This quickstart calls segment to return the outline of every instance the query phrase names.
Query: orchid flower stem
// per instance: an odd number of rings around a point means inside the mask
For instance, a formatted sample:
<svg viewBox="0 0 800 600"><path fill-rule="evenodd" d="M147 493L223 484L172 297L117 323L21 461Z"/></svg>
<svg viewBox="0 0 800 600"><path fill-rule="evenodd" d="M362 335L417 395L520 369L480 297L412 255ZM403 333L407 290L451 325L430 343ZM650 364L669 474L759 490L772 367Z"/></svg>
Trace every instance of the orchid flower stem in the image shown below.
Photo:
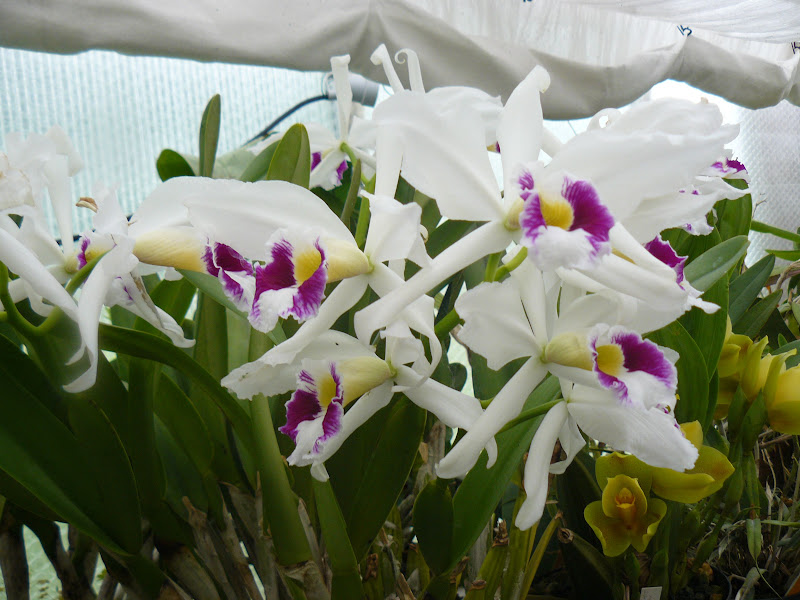
<svg viewBox="0 0 800 600"><path fill-rule="evenodd" d="M358 248L362 250L364 249L369 226L370 216L369 200L365 197L361 197L360 207L355 236L355 240Z"/></svg>
<svg viewBox="0 0 800 600"><path fill-rule="evenodd" d="M440 321L435 324L434 330L437 338L441 339L448 335L452 329L463 322L457 313L455 309L453 309L445 315Z"/></svg>
<svg viewBox="0 0 800 600"><path fill-rule="evenodd" d="M352 179L355 180L359 180L366 186L368 185L370 180L366 178L366 176L360 168L356 173L355 167L356 163L360 163L362 161L356 155L355 151L346 142L342 142L339 149L346 154L354 168Z"/></svg>
<svg viewBox="0 0 800 600"><path fill-rule="evenodd" d="M312 556L298 510L298 501L290 486L284 461L280 453L270 410L269 399L260 394L253 397L250 406L252 425L252 436L255 446L254 458L261 478L260 482L263 493L264 534L271 532L278 560L284 566L310 561Z"/></svg>
<svg viewBox="0 0 800 600"><path fill-rule="evenodd" d="M495 281L495 276L501 257L501 253L497 253L489 256L487 260L487 264L484 279L484 281L490 282Z"/></svg>
<svg viewBox="0 0 800 600"><path fill-rule="evenodd" d="M502 433L514 427L519 424L534 418L545 414L552 408L564 400L560 398L522 412L515 418L510 421L502 428L498 432L498 434Z"/></svg>
<svg viewBox="0 0 800 600"><path fill-rule="evenodd" d="M495 271L493 281L500 281L508 275L512 271L521 265L527 256L527 247L523 246L511 260L506 265L502 266Z"/></svg>
<svg viewBox="0 0 800 600"><path fill-rule="evenodd" d="M9 275L7 267L0 261L0 301L5 309L5 319L12 325L23 333L27 337L37 334L37 328L26 319L22 315L17 309L9 292Z"/></svg>
<svg viewBox="0 0 800 600"><path fill-rule="evenodd" d="M800 243L800 234L795 233L754 220L751 223L751 230L753 231L770 234L780 238L788 240L796 243Z"/></svg>
<svg viewBox="0 0 800 600"><path fill-rule="evenodd" d="M351 216L353 211L360 187L361 171L361 161L357 159L353 164L353 168L352 177L346 200L340 217L345 226L350 227Z"/></svg>

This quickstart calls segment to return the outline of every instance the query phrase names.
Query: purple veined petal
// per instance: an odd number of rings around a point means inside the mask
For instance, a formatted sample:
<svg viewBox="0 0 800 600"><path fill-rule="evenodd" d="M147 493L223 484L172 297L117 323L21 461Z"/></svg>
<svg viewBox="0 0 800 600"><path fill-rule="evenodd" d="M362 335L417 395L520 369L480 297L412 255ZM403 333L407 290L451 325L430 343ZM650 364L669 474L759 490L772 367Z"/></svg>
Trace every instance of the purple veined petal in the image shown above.
<svg viewBox="0 0 800 600"><path fill-rule="evenodd" d="M319 452L324 442L338 433L341 427L343 412L343 386L334 362L306 360L297 378L297 388L286 406L287 414L287 423L279 428L280 432L292 438L301 453L310 452Z"/></svg>
<svg viewBox="0 0 800 600"><path fill-rule="evenodd" d="M316 316L324 295L324 291L327 280L327 267L326 252L319 238L306 235L290 235L288 231L280 230L268 242L271 261L264 265L257 265L255 271L255 292L250 317L251 324L259 330L268 331L274 327L278 317L285 318L291 315L300 322Z"/></svg>
<svg viewBox="0 0 800 600"><path fill-rule="evenodd" d="M614 224L613 216L602 203L597 191L589 181L576 180L564 175L560 192L555 193L551 190L544 190L536 183L531 172L524 169L516 178L519 195L525 202L518 220L523 233L522 243L529 248L532 260L541 270L552 270L559 267L574 268L589 268L600 258L610 252L609 231Z"/></svg>
<svg viewBox="0 0 800 600"><path fill-rule="evenodd" d="M203 254L203 263L208 273L219 279L226 294L240 310L249 311L253 301L253 284L254 269L251 263L235 250L226 244L211 242L206 247Z"/></svg>
<svg viewBox="0 0 800 600"><path fill-rule="evenodd" d="M673 405L677 383L677 372L673 363L668 360L660 348L653 342L642 339L640 335L623 327L618 326L609 328L602 324L595 327L589 335L589 343L593 358L593 371L597 374L600 384L613 392L622 404L627 405L654 406L660 404Z"/></svg>
<svg viewBox="0 0 800 600"><path fill-rule="evenodd" d="M721 177L734 179L747 177L747 173L746 169L740 161L733 159L723 159L712 164L709 170L711 174Z"/></svg>
<svg viewBox="0 0 800 600"><path fill-rule="evenodd" d="M684 268L687 257L678 256L671 246L669 242L663 241L660 235L645 245L645 249L656 258L663 263L671 268L676 273L676 282L680 285L684 280Z"/></svg>
<svg viewBox="0 0 800 600"><path fill-rule="evenodd" d="M76 257L78 269L83 268L87 263L86 253L90 245L90 241L88 237L82 236L80 241L78 253L77 253Z"/></svg>
<svg viewBox="0 0 800 600"><path fill-rule="evenodd" d="M344 174L347 170L348 166L347 161L343 160L338 166L336 170L336 177L339 185L341 184Z"/></svg>
<svg viewBox="0 0 800 600"><path fill-rule="evenodd" d="M314 152L311 156L311 170L312 170L317 167L320 163L322 159L322 153L320 152Z"/></svg>

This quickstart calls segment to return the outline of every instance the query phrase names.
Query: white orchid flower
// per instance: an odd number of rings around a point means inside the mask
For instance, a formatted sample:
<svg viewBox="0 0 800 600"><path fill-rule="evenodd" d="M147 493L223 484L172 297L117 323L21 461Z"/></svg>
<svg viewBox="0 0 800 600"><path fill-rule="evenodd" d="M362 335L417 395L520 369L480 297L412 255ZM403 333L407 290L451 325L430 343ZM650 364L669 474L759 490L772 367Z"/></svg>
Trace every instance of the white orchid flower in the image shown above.
<svg viewBox="0 0 800 600"><path fill-rule="evenodd" d="M78 266L82 267L95 258L100 257L81 290L78 302L78 325L89 361L89 367L78 378L64 387L66 391L74 393L86 390L95 383L98 364L98 330L102 308L118 305L142 318L168 336L173 343L180 347L188 347L194 344L194 340L187 340L179 324L167 313L155 305L148 295L137 269L141 259L137 255L137 244L141 257L149 257L155 262L166 262L187 250L168 252L157 261L145 234L136 240L130 233L128 222L117 200L115 189L99 185L93 191L93 201L98 210L94 218L94 230L82 236L77 257ZM200 236L193 232L179 230L178 239L171 239L165 247L188 242L188 248L200 246ZM72 359L73 363L82 357L83 352L77 352Z"/></svg>
<svg viewBox="0 0 800 600"><path fill-rule="evenodd" d="M62 287L74 271L68 263L73 247L71 214L72 206L71 177L82 168L83 162L69 139L61 128L53 127L45 135L31 134L26 138L15 132L5 138L6 154L0 153L0 261L19 277L9 283L9 292L14 303L29 297L33 311L47 317L56 305L72 318L77 317L77 306L71 296ZM45 203L47 199L57 220L62 242L60 246L50 232L47 223ZM24 217L20 226L8 216L17 215Z"/></svg>
<svg viewBox="0 0 800 600"><path fill-rule="evenodd" d="M678 304L683 310L696 304L689 290L677 284L674 273L647 252L635 238L625 231L624 223L653 208L645 199L670 195L690 186L698 175L724 153L723 145L735 136L737 127L722 126L720 114L714 105L667 100L644 104L610 120L606 127L595 126L562 145L543 126L539 94L549 86L549 75L539 66L512 93L500 117L497 138L502 160L504 187L502 198L484 148L481 122L475 111L456 106L444 111L423 94L396 94L377 107L373 116L381 131L390 130L402 152L402 173L411 185L437 200L442 215L450 219L486 222L443 252L399 290L359 312L356 318L358 336L365 339L387 322L397 309L487 254L503 251L512 241L528 246L530 259L541 269L573 272L596 280L599 284L665 307ZM658 220L657 232L676 223L671 218ZM553 158L546 165L537 160L542 149Z"/></svg>
<svg viewBox="0 0 800 600"><path fill-rule="evenodd" d="M329 190L339 186L348 167L347 158L359 158L362 163L362 173L371 178L375 168L375 158L373 154L375 143L375 133L373 123L356 115L358 105L354 104L352 90L349 79L349 55L331 57L331 68L336 96L339 131L339 138L326 127L317 123L305 123L311 154L310 188L319 187ZM282 138L284 132L271 135L248 149L255 154Z"/></svg>
<svg viewBox="0 0 800 600"><path fill-rule="evenodd" d="M247 398L259 393L273 395L295 390L287 405L287 422L279 429L295 442L296 447L287 460L292 465L312 465L312 474L319 479L328 479L323 463L334 454L351 433L387 404L395 392L402 391L416 404L432 412L447 425L456 428L468 428L481 413L482 409L478 400L431 380L420 383L420 376L428 367L422 346L403 321L395 321L390 331L386 331L386 358L382 359L375 355L374 349L341 332L327 331L308 344L291 361L262 367L257 380L251 378L243 385L232 384L227 377L222 382L240 397ZM496 445L490 440L487 450L496 457Z"/></svg>
<svg viewBox="0 0 800 600"><path fill-rule="evenodd" d="M541 464L547 458L544 473L548 468L553 444L558 437L567 453L567 459L551 472L561 472L584 444L577 427L622 451L639 451L639 444L646 442L651 420L653 434L669 440L670 445L658 438L662 455L657 461L678 470L690 469L697 455L679 432L675 436L663 426L668 420L671 429L675 429L671 412L675 402L676 376L674 353L642 338L640 334L651 330L658 322L635 332L628 323L647 323L646 307L609 293L586 295L556 281L547 286L546 277L528 262L512 273L512 277L501 283L484 283L460 297L455 307L466 323L458 335L460 341L486 358L489 367L497 369L513 359L530 357L493 400L484 413L439 465L437 473L442 477L462 476L474 466L483 447L508 422L518 416L528 395L549 372L560 378L567 402L550 409L534 439L527 470L541 470ZM543 484L541 478L528 477L526 470L526 489L530 496L528 502L543 507L536 489ZM532 521L525 516L517 525L528 527L542 514L538 508ZM630 427L636 433L624 434Z"/></svg>

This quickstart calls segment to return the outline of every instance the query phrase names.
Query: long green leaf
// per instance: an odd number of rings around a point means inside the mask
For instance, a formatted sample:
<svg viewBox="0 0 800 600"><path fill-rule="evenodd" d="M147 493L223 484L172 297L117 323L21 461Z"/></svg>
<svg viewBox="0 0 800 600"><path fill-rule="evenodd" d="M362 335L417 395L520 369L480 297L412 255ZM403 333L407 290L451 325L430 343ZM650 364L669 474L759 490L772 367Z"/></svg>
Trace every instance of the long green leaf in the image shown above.
<svg viewBox="0 0 800 600"><path fill-rule="evenodd" d="M717 216L717 223L716 228L724 240L740 235L747 235L750 231L752 211L753 213L752 199L750 194L745 194L741 197L734 200L722 200L716 203L714 209ZM727 180L727 183L739 189L746 189L748 184L745 180Z"/></svg>
<svg viewBox="0 0 800 600"><path fill-rule="evenodd" d="M89 535L118 552L130 553L137 552L142 540L137 536L140 526L137 520L135 533L125 529L125 525L103 521L109 510L103 511L100 484L86 465L92 458L77 436L47 408L47 404L57 404L59 393L43 384L49 379L12 343L0 335L0 375L3 381L3 392L0 396L0 468L51 510ZM138 515L138 509L134 509L133 519ZM135 487L132 494L135 501Z"/></svg>
<svg viewBox="0 0 800 600"><path fill-rule="evenodd" d="M158 157L156 164L157 171L161 180L166 181L171 178L183 176L194 176L195 174L192 168L183 156L171 149L164 149Z"/></svg>
<svg viewBox="0 0 800 600"><path fill-rule="evenodd" d="M775 257L769 255L764 257L731 282L730 289L730 297L729 316L734 327L760 293L771 273L775 262Z"/></svg>
<svg viewBox="0 0 800 600"><path fill-rule="evenodd" d="M361 558L368 550L403 488L416 456L423 432L427 413L404 397L375 415L346 441L337 453L326 463L336 495L347 523L349 536L357 557Z"/></svg>
<svg viewBox="0 0 800 600"><path fill-rule="evenodd" d="M206 177L212 176L216 154L220 129L221 109L221 99L219 94L215 94L210 100L205 108L200 127L199 142L199 175Z"/></svg>
<svg viewBox="0 0 800 600"><path fill-rule="evenodd" d="M420 492L415 501L413 509L413 523L420 550L426 562L437 575L445 572L449 565L453 535L453 503L447 480L436 479L429 482Z"/></svg>
<svg viewBox="0 0 800 600"><path fill-rule="evenodd" d="M104 349L120 353L156 361L171 366L184 374L208 394L231 422L237 434L248 449L253 449L253 443L248 416L236 401L219 383L214 377L182 351L168 342L146 333L101 324L99 330L100 346Z"/></svg>
<svg viewBox="0 0 800 600"><path fill-rule="evenodd" d="M715 304L721 307L710 315L695 307L679 320L693 339L704 341L699 346L704 358L709 378L716 370L726 334L728 309L728 278L722 278L710 287L703 295L704 300Z"/></svg>
<svg viewBox="0 0 800 600"><path fill-rule="evenodd" d="M757 338L772 313L777 307L780 302L782 294L782 290L777 290L766 297L761 299L740 318L733 327L734 332L746 335L752 338Z"/></svg>
<svg viewBox="0 0 800 600"><path fill-rule="evenodd" d="M702 254L686 266L684 273L687 280L698 290L705 291L730 271L746 253L749 242L746 236L736 236L717 245Z"/></svg>
<svg viewBox="0 0 800 600"><path fill-rule="evenodd" d="M266 180L284 180L308 189L310 180L311 160L310 149L307 131L303 125L298 123L288 129L278 144L273 156L266 176Z"/></svg>
<svg viewBox="0 0 800 600"><path fill-rule="evenodd" d="M261 180L265 178L269 170L270 164L278 146L278 142L274 142L265 148L257 155L253 159L247 166L241 174L239 179L244 182L253 182Z"/></svg>
<svg viewBox="0 0 800 600"><path fill-rule="evenodd" d="M678 376L678 394L680 399L676 406L676 416L679 422L688 422L696 420L704 423L708 410L708 391L709 381L708 372L703 355L696 342L680 323L673 322L660 330L649 335L650 340L674 350L680 355L676 365Z"/></svg>
<svg viewBox="0 0 800 600"><path fill-rule="evenodd" d="M450 565L454 566L469 550L489 520L504 492L507 484L529 446L541 418L520 424L497 436L498 457L496 462L490 469L486 469L487 459L485 452L462 482L453 498L454 522L454 534ZM530 409L555 399L560 390L558 379L550 377L540 384L527 399L523 410Z"/></svg>
<svg viewBox="0 0 800 600"><path fill-rule="evenodd" d="M345 521L329 481L323 482L313 479L313 486L317 509L323 536L328 553L332 573L331 600L349 600L355 598L362 598L364 594L356 557L347 534Z"/></svg>

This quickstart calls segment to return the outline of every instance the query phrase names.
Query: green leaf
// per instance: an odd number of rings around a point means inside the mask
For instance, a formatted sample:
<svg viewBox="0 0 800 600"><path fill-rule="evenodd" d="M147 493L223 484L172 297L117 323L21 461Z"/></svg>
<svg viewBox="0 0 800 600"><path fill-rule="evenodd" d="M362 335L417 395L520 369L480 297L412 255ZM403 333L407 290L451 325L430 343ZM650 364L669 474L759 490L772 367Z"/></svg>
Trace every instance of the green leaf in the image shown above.
<svg viewBox="0 0 800 600"><path fill-rule="evenodd" d="M686 266L684 273L687 280L698 290L704 291L711 287L714 283L726 275L739 261L746 253L749 242L746 236L736 236L713 247L702 254Z"/></svg>
<svg viewBox="0 0 800 600"><path fill-rule="evenodd" d="M453 497L454 525L453 545L449 563L452 567L467 553L486 525L500 500L512 475L516 471L525 452L529 449L530 443L541 419L541 417L518 425L496 436L498 448L498 457L496 463L487 470L487 454L483 453L476 464L466 476ZM557 377L548 377L530 394L522 410L527 410L555 399L560 392L560 388Z"/></svg>
<svg viewBox="0 0 800 600"><path fill-rule="evenodd" d="M461 221L449 220L436 227L430 234L426 246L427 252L433 258L464 236L476 227L475 223L468 221Z"/></svg>
<svg viewBox="0 0 800 600"><path fill-rule="evenodd" d="M221 109L221 99L219 94L215 94L210 100L205 108L201 123L199 139L199 175L206 177L212 176L217 149L220 127Z"/></svg>
<svg viewBox="0 0 800 600"><path fill-rule="evenodd" d="M288 129L278 144L273 156L266 176L266 180L281 180L296 184L307 189L310 181L311 160L310 149L307 131L303 125L298 123Z"/></svg>
<svg viewBox="0 0 800 600"><path fill-rule="evenodd" d="M732 200L722 200L716 203L714 209L717 216L717 221L716 228L719 232L723 240L742 235L746 235L749 233L753 208L751 194L746 194L739 198ZM732 179L725 181L730 185L739 189L747 189L747 182L744 180L736 180Z"/></svg>
<svg viewBox="0 0 800 600"><path fill-rule="evenodd" d="M754 231L771 234L777 237L791 241L796 244L800 243L800 236L798 233L789 231L770 225L754 220L751 223L751 229Z"/></svg>
<svg viewBox="0 0 800 600"><path fill-rule="evenodd" d="M567 468L564 473L556 477L555 482L559 509L563 514L564 526L575 532L598 549L602 546L584 517L584 510L586 506L601 499L601 490L595 477L594 462L586 451L581 451Z"/></svg>
<svg viewBox="0 0 800 600"><path fill-rule="evenodd" d="M270 164L278 147L278 142L276 141L263 149L259 154L254 157L246 167L239 177L242 182L253 182L261 180L265 178L269 170Z"/></svg>
<svg viewBox="0 0 800 600"><path fill-rule="evenodd" d="M157 171L161 180L166 181L171 178L185 176L194 176L195 174L192 168L183 156L171 149L165 149L160 154L156 162Z"/></svg>
<svg viewBox="0 0 800 600"><path fill-rule="evenodd" d="M404 397L375 415L346 441L335 455L326 463L334 490L347 523L349 537L357 557L362 557L369 548L402 490L415 459L425 426L426 412Z"/></svg>
<svg viewBox="0 0 800 600"><path fill-rule="evenodd" d="M794 262L800 260L800 250L791 250L769 249L764 250L770 255L776 258Z"/></svg>
<svg viewBox="0 0 800 600"><path fill-rule="evenodd" d="M729 296L728 289L728 282L726 278L722 278L710 287L703 295L703 300L717 304L720 308L716 312L708 314L695 306L678 321L683 325L694 340L704 340L699 346L704 358L709 377L716 371L726 334L728 313L727 309Z"/></svg>
<svg viewBox="0 0 800 600"><path fill-rule="evenodd" d="M246 315L237 308L226 295L218 279L211 275L194 271L184 270L180 269L179 271L183 276L187 280L198 289L218 303L234 313L246 320Z"/></svg>
<svg viewBox="0 0 800 600"><path fill-rule="evenodd" d="M139 505L139 494L131 465L122 443L107 416L92 402L86 398L77 398L69 406L70 424L83 451L84 461L79 466L89 472L97 485L97 494L94 499L99 505L97 516L102 518L105 530L115 539L120 540L120 545L129 552L138 550L142 543L141 530L141 513Z"/></svg>
<svg viewBox="0 0 800 600"><path fill-rule="evenodd" d="M761 551L762 542L761 523L760 519L757 518L753 519L746 519L746 533L748 549L752 558L757 562Z"/></svg>
<svg viewBox="0 0 800 600"><path fill-rule="evenodd" d="M709 379L708 372L703 355L696 342L680 323L673 322L660 330L649 335L649 339L660 345L670 348L678 352L679 356L676 366L678 374L678 394L680 399L676 405L676 419L682 423L697 420L704 424L708 410L708 393Z"/></svg>
<svg viewBox="0 0 800 600"><path fill-rule="evenodd" d="M75 434L47 406L59 403L58 392L47 384L48 379L28 357L4 337L0 336L0 378L3 382L3 392L0 396L0 468L52 511L92 537L118 552L136 553L141 545L138 505L131 509L133 514L121 518L114 512L113 506L103 505L105 496L101 489L107 482L104 478L97 481L95 468L86 468L95 458L90 452L84 424L92 421L100 425L98 444L112 449L111 464L122 469L115 480L122 483L122 493L130 493L132 478L129 466L119 464L121 445L115 443L113 430L93 405L85 409L87 416L84 420L77 417L80 406L66 415L70 420L79 422L79 433ZM134 486L131 496L123 502L126 507L138 497ZM129 526L135 520L135 528Z"/></svg>
<svg viewBox="0 0 800 600"><path fill-rule="evenodd" d="M567 542L563 542L564 538L560 537L562 554L576 592L576 597L583 598L610 598L614 597L611 591L614 581L614 573L611 564L594 546L576 533L572 532Z"/></svg>
<svg viewBox="0 0 800 600"><path fill-rule="evenodd" d="M329 481L323 482L313 479L314 496L323 536L328 553L332 573L331 600L347 600L364 597L357 560L347 535L345 521Z"/></svg>
<svg viewBox="0 0 800 600"><path fill-rule="evenodd" d="M449 567L453 534L453 503L447 480L436 479L428 482L416 498L413 509L413 520L414 528L420 549L426 562L437 575L443 573Z"/></svg>
<svg viewBox="0 0 800 600"><path fill-rule="evenodd" d="M738 320L733 326L733 331L756 339L772 313L777 307L780 302L782 291L778 290L768 296L760 300Z"/></svg>
<svg viewBox="0 0 800 600"><path fill-rule="evenodd" d="M734 328L761 291L770 275L774 266L775 260L774 256L765 256L733 281L730 285L730 298L729 315Z"/></svg>

